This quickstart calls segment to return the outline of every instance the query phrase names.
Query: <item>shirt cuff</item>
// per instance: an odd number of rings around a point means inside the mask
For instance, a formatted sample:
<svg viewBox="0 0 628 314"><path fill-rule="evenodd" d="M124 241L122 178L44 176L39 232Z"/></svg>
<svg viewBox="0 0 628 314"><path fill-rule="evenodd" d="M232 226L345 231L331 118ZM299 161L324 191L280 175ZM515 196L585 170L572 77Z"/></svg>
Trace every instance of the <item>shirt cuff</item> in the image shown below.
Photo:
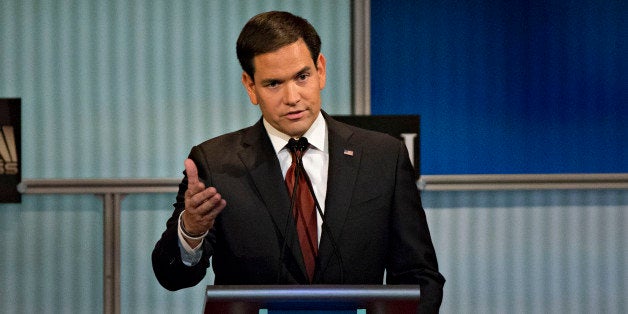
<svg viewBox="0 0 628 314"><path fill-rule="evenodd" d="M200 260L202 256L203 250L202 251L203 238L197 246L193 248L189 245L185 239L181 225L181 221L183 212L179 215L178 224L177 222L178 230L178 240L181 256L182 262L187 266L193 266L197 264Z"/></svg>

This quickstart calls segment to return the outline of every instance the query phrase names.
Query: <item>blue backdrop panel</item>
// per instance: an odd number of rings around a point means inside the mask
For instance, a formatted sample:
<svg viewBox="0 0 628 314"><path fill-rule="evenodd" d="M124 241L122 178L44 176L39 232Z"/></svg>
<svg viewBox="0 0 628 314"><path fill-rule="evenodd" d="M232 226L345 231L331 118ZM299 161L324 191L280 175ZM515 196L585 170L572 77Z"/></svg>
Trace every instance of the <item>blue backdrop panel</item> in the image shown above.
<svg viewBox="0 0 628 314"><path fill-rule="evenodd" d="M611 173L628 172L628 84L626 77L628 54L626 50L628 2L612 0L592 1L373 1L371 5L372 57L372 114L421 114L421 165L423 174L585 173Z"/></svg>

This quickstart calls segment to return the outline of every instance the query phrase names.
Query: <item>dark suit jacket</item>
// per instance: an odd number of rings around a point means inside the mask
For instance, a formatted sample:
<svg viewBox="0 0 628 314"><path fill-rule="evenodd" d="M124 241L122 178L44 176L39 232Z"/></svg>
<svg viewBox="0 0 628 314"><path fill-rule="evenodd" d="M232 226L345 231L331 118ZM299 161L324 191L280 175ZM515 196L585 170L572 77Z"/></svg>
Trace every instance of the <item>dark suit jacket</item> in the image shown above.
<svg viewBox="0 0 628 314"><path fill-rule="evenodd" d="M438 271L437 261L416 184L416 177L403 142L388 135L356 128L334 120L323 112L328 127L329 137L329 171L323 228L314 280L314 284L383 284L385 269L387 284L421 284L421 309L437 309L442 299L442 289L445 280ZM197 165L199 177L207 187L214 186L227 202L227 206L218 217L213 228L203 243L203 257L197 265L189 268L182 263L178 244L177 227L178 216L184 208L184 193L187 188L187 176L181 182L174 211L161 238L157 243L152 254L153 268L159 282L167 289L175 290L196 285L204 277L212 256L215 284L304 284L308 283L294 223L290 223L290 197L284 182L278 160L261 120L253 126L209 140L193 148L189 156ZM285 240L285 252L281 253ZM344 151L353 151L352 156Z"/></svg>

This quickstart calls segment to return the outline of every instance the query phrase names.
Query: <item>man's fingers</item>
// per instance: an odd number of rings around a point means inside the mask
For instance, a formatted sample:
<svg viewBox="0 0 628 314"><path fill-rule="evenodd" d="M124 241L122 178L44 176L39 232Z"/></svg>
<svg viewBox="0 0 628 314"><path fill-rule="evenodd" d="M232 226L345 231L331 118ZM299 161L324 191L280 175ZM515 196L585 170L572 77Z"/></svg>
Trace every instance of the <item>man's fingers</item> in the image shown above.
<svg viewBox="0 0 628 314"><path fill-rule="evenodd" d="M197 208L198 211L202 212L206 212L210 210L214 207L218 205L222 199L221 195L217 192L215 188L210 187L194 195L191 201L191 205Z"/></svg>
<svg viewBox="0 0 628 314"><path fill-rule="evenodd" d="M218 216L226 206L226 201L222 199L220 199L215 205L211 207L209 211L205 212L203 216L201 216L203 221L206 223L205 227L209 228L213 227L214 222ZM210 202L208 200L208 202L206 204Z"/></svg>
<svg viewBox="0 0 628 314"><path fill-rule="evenodd" d="M217 191L213 186L208 188L194 194L189 194L189 197L186 197L186 210L191 211L203 216L210 212L215 208L220 206L224 207L226 204L221 195Z"/></svg>
<svg viewBox="0 0 628 314"><path fill-rule="evenodd" d="M210 187L195 195L193 201L192 199L186 200L186 214L189 218L185 220L186 230L190 231L194 231L194 233L202 233L212 227L215 219L226 206L226 202L214 188ZM210 196L206 198L205 193L208 193Z"/></svg>
<svg viewBox="0 0 628 314"><path fill-rule="evenodd" d="M214 197L209 201L204 204L211 203L211 204L209 208L211 209L205 213L206 217L212 220L214 220L226 206L226 201L223 199Z"/></svg>

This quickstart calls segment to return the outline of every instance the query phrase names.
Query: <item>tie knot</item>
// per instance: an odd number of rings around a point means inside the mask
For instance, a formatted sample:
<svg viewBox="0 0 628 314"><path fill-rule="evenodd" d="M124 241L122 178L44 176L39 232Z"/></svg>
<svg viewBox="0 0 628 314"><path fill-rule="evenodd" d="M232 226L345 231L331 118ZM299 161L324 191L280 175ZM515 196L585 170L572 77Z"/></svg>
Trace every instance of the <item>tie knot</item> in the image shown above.
<svg viewBox="0 0 628 314"><path fill-rule="evenodd" d="M290 151L292 153L300 152L300 156L301 155L308 149L309 145L307 138L301 136L298 140L291 138L286 146Z"/></svg>

